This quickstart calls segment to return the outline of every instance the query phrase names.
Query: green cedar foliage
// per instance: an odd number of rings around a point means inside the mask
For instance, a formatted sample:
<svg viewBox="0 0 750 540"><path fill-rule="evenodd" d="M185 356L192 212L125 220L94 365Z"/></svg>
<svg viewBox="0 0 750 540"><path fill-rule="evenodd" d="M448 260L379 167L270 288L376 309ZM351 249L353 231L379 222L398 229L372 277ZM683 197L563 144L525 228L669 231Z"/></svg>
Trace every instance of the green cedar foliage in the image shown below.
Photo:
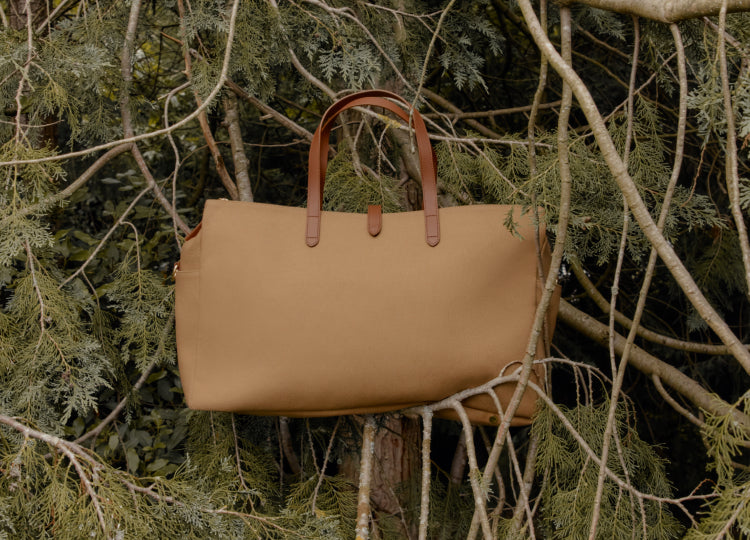
<svg viewBox="0 0 750 540"><path fill-rule="evenodd" d="M535 418L532 429L544 442L540 447L537 465L537 473L548 477L542 489L542 509L545 537L560 539L588 539L599 469L552 410L542 406ZM662 502L640 499L608 478L605 482L603 501L597 538L617 538L666 539L678 537L683 528L673 515L670 508ZM658 456L656 449L644 442L631 424L633 417L624 407L619 407L616 422L617 440L606 464L613 473L639 491L653 496L670 498L671 489L664 470L664 460ZM564 415L596 455L600 455L609 406L607 401L597 405L579 405L573 409L561 408Z"/></svg>
<svg viewBox="0 0 750 540"><path fill-rule="evenodd" d="M351 538L356 515L356 486L342 474L346 463L358 460L358 437L337 436L324 477L319 472L334 427L331 421L292 422L293 446L303 466L293 475L279 451L279 435L272 419L190 411L184 407L174 344L174 289L168 273L179 252L172 221L149 192L134 200L148 184L127 153L114 159L64 201L55 198L102 153L75 159L7 166L0 169L0 413L38 431L28 437L8 425L0 426L0 538ZM290 49L312 75L338 92L371 87L393 87L410 100L420 83L466 110L489 110L530 104L537 81L538 59L513 2L459 0L445 19L421 81L427 48L446 2L409 0L377 3L329 1L330 11L316 3L249 0L240 4L228 78L311 132L331 99L291 64ZM78 2L34 38L29 52L26 30L5 29L0 40L0 161L34 160L119 139L123 132L118 99L123 88L120 58L131 2ZM691 82L688 157L667 218L666 233L707 295L735 327L743 329L741 297L745 291L737 236L728 214L720 167L726 128L714 39L700 20L681 24L686 40ZM531 177L524 115L497 116L485 121L505 142L458 143L455 138L476 136L464 124L431 116L430 130L446 139L436 145L441 204L506 203L541 207L550 233L560 217L555 114L546 111L537 118L536 176ZM183 53L192 54L191 86L169 98L168 120L172 124L195 110L194 94L205 97L214 87L225 53L230 3L217 0L185 0L186 17L179 19L177 1L143 2L136 35L130 105L136 134L162 128L166 95L186 81ZM599 538L676 538L688 527L688 538L742 537L750 534L750 480L745 472L747 437L730 418L707 415L703 434L711 461L710 479L715 493L701 509L697 526L687 521L671 506L635 495L606 480ZM573 114L569 144L574 205L565 253L583 260L605 290L617 252L624 218L620 193L580 115ZM540 440L534 496L541 506L535 524L538 538L587 538L598 469L549 408L541 408L532 428ZM674 45L665 26L643 22L640 82L653 71L658 77L636 97L629 169L653 216L660 212L671 170L677 84L663 64ZM403 150L386 125L367 119L352 142L342 135L329 165L324 202L326 209L363 212L368 204L380 204L387 213L406 209L409 196L399 163ZM295 205L303 204L307 146L244 102L240 112L256 201ZM204 135L194 122L172 133L181 166L172 185L176 157L165 138L143 140L138 144L157 183L191 227L198 223L203 200L226 196L206 152ZM616 422L619 443L607 465L639 491L661 498L673 495L662 457L668 450L645 441L649 400L641 408L621 405ZM577 66L608 118L608 129L622 151L625 139L624 90L610 74L627 81L629 63L576 34ZM475 505L468 479L452 484L444 457L435 456L430 495L429 538L466 538ZM660 271L647 318L665 332L688 338L713 339L664 271ZM750 37L747 14L730 15L727 30L742 43L743 51L728 48L739 137L750 135L750 72L742 68ZM633 40L630 18L578 6L575 23L628 55ZM403 516L375 514L382 538L400 538L419 516L419 474L394 489L403 504ZM594 452L600 452L608 404L607 399L561 409ZM492 522L500 537L510 530L517 488L506 456L501 461L503 486L491 484ZM631 220L622 298L637 294L638 276L650 246ZM710 385L693 356L672 353L669 360L731 402L739 398L720 384ZM208 123L233 174L220 99L209 105ZM568 334L572 356L590 364L609 364ZM433 449L439 455L455 437L455 427L434 434ZM743 160L740 204L750 209L750 174ZM125 397L125 408L94 437L72 443L98 427ZM550 36L559 37L557 7L550 6ZM546 100L556 99L560 81L551 74ZM696 456L707 453L697 440L681 440ZM24 2L0 1L5 13ZM45 125L56 125L57 136L43 135ZM749 414L746 394L735 407ZM518 443L528 440L521 429L513 434ZM110 231L132 203L124 223ZM107 533L101 532L97 502ZM566 295L579 293L567 282ZM25 128L16 136L16 120Z"/></svg>

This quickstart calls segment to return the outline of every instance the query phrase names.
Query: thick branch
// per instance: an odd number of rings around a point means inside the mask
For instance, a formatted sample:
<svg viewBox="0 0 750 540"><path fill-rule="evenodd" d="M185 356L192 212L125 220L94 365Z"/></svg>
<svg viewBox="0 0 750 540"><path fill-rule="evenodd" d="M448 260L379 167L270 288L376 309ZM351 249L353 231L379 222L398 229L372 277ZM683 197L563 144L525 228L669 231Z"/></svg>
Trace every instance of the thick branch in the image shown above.
<svg viewBox="0 0 750 540"><path fill-rule="evenodd" d="M719 14L721 7L721 2L716 0L583 0L569 0L566 4L578 3L605 10L612 11L623 14L630 14L662 22L669 23L706 16L714 16ZM750 11L750 0L728 0L728 12Z"/></svg>
<svg viewBox="0 0 750 540"><path fill-rule="evenodd" d="M364 426L360 472L358 498L356 534L356 540L369 540L369 525L371 509L370 506L370 493L376 426L373 415L367 415Z"/></svg>
<svg viewBox="0 0 750 540"><path fill-rule="evenodd" d="M736 410L679 370L633 344L630 350L629 364L645 374L651 376L657 376L661 381L687 398L700 408L720 417L732 413L745 430L750 430L750 418ZM608 346L609 338L609 330L607 326L572 305L561 298L558 314L559 320L603 346ZM620 355L623 351L627 340L617 332L614 337L614 343L615 351Z"/></svg>
<svg viewBox="0 0 750 540"><path fill-rule="evenodd" d="M638 189L620 157L594 100L585 84L574 70L562 58L544 33L537 19L529 0L519 0L519 4L532 34L537 44L563 79L570 84L583 112L590 124L602 154L626 201L640 227L696 310L730 350L746 371L750 374L750 353L734 334L724 320L709 303L674 250L661 233L639 193Z"/></svg>
<svg viewBox="0 0 750 540"><path fill-rule="evenodd" d="M681 340L658 333L639 325L637 331L638 335L644 339L657 344L686 352L713 355L731 355L727 346ZM611 307L609 302L596 288L595 284L588 278L579 261L575 258L571 258L571 267L578 281L584 289L589 297L594 301L604 314L609 314ZM632 328L633 321L618 310L614 314L616 322L628 329Z"/></svg>
<svg viewBox="0 0 750 540"><path fill-rule="evenodd" d="M225 97L224 102L226 114L225 118L226 126L229 136L232 152L239 200L253 202L253 197L250 179L248 171L249 161L245 153L239 119L238 105L236 97L232 92Z"/></svg>

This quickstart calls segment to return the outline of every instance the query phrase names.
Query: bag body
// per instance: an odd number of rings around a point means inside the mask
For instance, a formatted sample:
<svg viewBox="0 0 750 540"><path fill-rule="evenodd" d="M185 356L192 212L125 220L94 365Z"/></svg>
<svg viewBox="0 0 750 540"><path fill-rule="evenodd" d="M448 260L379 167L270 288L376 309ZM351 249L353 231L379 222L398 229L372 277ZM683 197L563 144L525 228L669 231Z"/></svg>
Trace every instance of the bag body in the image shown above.
<svg viewBox="0 0 750 540"><path fill-rule="evenodd" d="M266 415L313 416L383 412L434 402L514 370L523 357L541 290L534 227L529 215L522 216L519 206L477 205L439 209L431 238L429 204L421 211L371 215L320 211L320 200L306 209L237 201L208 200L201 223L186 239L176 275L176 325L179 368L186 399L190 408ZM463 402L471 421L490 425L498 422L497 408L489 395L479 395ZM313 156L327 155L327 133L323 145L311 150L311 175L320 174L320 187L311 182L310 192L322 193L326 158L315 164ZM527 390L514 420L514 425L528 424L535 407L535 395ZM501 403L506 406L515 387L511 383L495 388ZM521 239L508 231L503 222L512 210ZM434 159L418 139L423 164ZM542 229L542 254L547 260L550 252ZM326 116L315 136L326 129ZM373 95L348 100L372 99Z"/></svg>

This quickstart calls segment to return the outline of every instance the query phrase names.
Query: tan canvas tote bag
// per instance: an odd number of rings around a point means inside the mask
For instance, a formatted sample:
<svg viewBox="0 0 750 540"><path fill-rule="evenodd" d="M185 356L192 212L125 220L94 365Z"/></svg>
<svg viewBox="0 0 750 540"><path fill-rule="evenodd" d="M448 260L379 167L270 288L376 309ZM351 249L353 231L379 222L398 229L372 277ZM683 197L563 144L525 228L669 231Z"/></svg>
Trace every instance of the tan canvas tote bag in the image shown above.
<svg viewBox="0 0 750 540"><path fill-rule="evenodd" d="M387 98L407 103L393 93L375 90L351 95L333 104L324 115L311 146L307 209L225 200L207 200L201 224L186 239L176 274L176 323L179 369L187 403L190 408L265 415L312 416L383 412L433 402L488 381L502 373L511 374L523 357L540 291L535 233L531 218L514 207L521 240L502 225L512 206L486 205L438 208L435 160L424 122L416 110L412 112L423 182L423 210L382 215L376 206L366 214L321 211L329 135L337 114L350 107L366 105L385 107L409 123L410 115ZM489 395L479 395L463 402L473 423L497 424L498 410ZM535 407L535 395L527 390L513 423L528 424ZM506 405L515 387L510 383L496 388L501 404ZM546 260L550 253L542 230L542 254Z"/></svg>

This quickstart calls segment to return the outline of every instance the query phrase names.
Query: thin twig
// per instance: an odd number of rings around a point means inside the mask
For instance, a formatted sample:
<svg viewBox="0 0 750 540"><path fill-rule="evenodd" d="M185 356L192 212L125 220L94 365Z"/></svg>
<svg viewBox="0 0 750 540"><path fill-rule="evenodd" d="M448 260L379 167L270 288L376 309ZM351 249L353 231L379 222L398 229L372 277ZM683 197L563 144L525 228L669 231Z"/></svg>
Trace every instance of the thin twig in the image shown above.
<svg viewBox="0 0 750 540"><path fill-rule="evenodd" d="M321 468L319 472L319 477L312 495L311 504L312 512L316 513L316 502L319 490L322 484L325 474L328 462L329 462L333 447L336 433L342 419L339 417L332 431Z"/></svg>
<svg viewBox="0 0 750 540"><path fill-rule="evenodd" d="M474 119L473 113L464 113L455 105L440 95L425 88L423 88L419 91L430 100L441 107L450 111L450 113L432 113L421 115L425 118L444 118L447 120L454 119L464 119L468 125L474 128L481 133L488 137L500 139L503 136ZM480 116L494 116L489 114L485 115L483 113L479 113Z"/></svg>
<svg viewBox="0 0 750 540"><path fill-rule="evenodd" d="M171 132L166 135L175 156L175 164L171 175L172 179L172 193L171 204L172 208L176 208L177 204L177 180L181 163L179 150ZM191 85L188 81L173 89L165 96L163 118L164 126L169 128L169 118L168 113L169 109L169 105L173 97ZM176 221L172 220L174 236L179 248L180 244L178 228Z"/></svg>
<svg viewBox="0 0 750 540"><path fill-rule="evenodd" d="M115 157L130 150L131 145L126 143L112 148L100 157L91 165L74 181L67 185L64 189L30 205L17 210L13 209L13 214L9 217L4 218L0 223L1 227L10 219L29 215L43 211L53 205L61 202L73 195L78 189L84 185L105 165Z"/></svg>
<svg viewBox="0 0 750 540"><path fill-rule="evenodd" d="M235 458L237 473L242 489L249 494L250 490L245 481L241 461L239 445L239 441L237 433L234 413L230 413L231 425L232 427L233 441L235 453ZM248 497L252 507L252 499Z"/></svg>
<svg viewBox="0 0 750 540"><path fill-rule="evenodd" d="M659 377L656 374L652 374L652 381L654 385L659 393L669 405L679 413L701 429L705 428L705 422L702 421L681 405L671 396L663 386Z"/></svg>
<svg viewBox="0 0 750 540"><path fill-rule="evenodd" d="M655 332L640 325L636 328L638 336L657 344L686 352L710 355L728 355L732 352L724 345L718 345L681 340ZM608 300L597 290L596 286L588 277L579 259L572 253L569 257L570 267L585 292L601 310L605 314L609 314L611 307ZM633 321L621 312L615 309L615 320L629 330L633 325Z"/></svg>
<svg viewBox="0 0 750 540"><path fill-rule="evenodd" d="M475 513L481 527L485 540L492 540L493 536L490 527L486 510L486 492L480 483L481 473L478 466L471 425L468 417L463 407L459 401L454 401L452 406L460 418L464 433L467 447L467 452L470 470L469 477L474 497ZM470 538L472 533L469 531Z"/></svg>
<svg viewBox="0 0 750 540"><path fill-rule="evenodd" d="M527 124L527 139L529 143L528 153L529 169L530 178L535 178L537 174L535 135L536 123L540 104L547 84L548 64L546 57L542 54L541 56L539 74L537 86L533 99ZM547 0L541 0L539 8L539 17L543 30L547 33Z"/></svg>
<svg viewBox="0 0 750 540"><path fill-rule="evenodd" d="M306 79L325 93L329 97L333 100L336 100L337 93L328 86L313 75L304 67L297 57L293 50L290 47L288 50L292 63L299 73Z"/></svg>
<svg viewBox="0 0 750 540"><path fill-rule="evenodd" d="M231 199L238 200L238 190L236 184L229 174L208 122L206 111L204 109L198 117L200 127L209 150L214 160L215 166L220 179ZM186 32L185 25L186 17L183 0L178 0L177 4L180 21L180 29L183 39L182 43L186 77L190 82L192 79L192 65L190 52L185 41ZM196 88L194 89L193 94L199 108L203 105L203 101Z"/></svg>
<svg viewBox="0 0 750 540"><path fill-rule="evenodd" d="M427 113L421 114L425 118L435 118L442 117L454 120L458 120L493 117L498 116L508 115L531 111L534 104L522 106L482 111L463 112L456 108L455 112L439 113ZM561 104L561 100L538 104L537 110L549 109L557 107ZM423 89L423 94L427 95L425 89Z"/></svg>
<svg viewBox="0 0 750 540"><path fill-rule="evenodd" d="M72 274L61 283L58 288L60 289L81 274L85 269L94 259L99 252L104 246L110 237L119 226L124 222L126 218L142 197L152 189L150 185L141 191L132 201L115 223L107 232L103 238L99 242L95 248L81 266Z"/></svg>
<svg viewBox="0 0 750 540"><path fill-rule="evenodd" d="M68 4L70 4L72 0L62 0L48 16L37 27L35 31L36 34L41 34L44 30L55 18L60 13L65 9L69 8ZM0 6L0 12L2 9Z"/></svg>
<svg viewBox="0 0 750 540"><path fill-rule="evenodd" d="M629 223L629 209L627 201L623 196L623 225L610 302L611 308L609 319L609 350L613 379L607 420L604 433L601 454L601 464L599 470L588 540L595 540L601 515L601 506L605 480L605 473L604 468L608 461L613 432L615 428L616 414L628 359L628 355L622 354L618 367L616 359L615 343L615 322L614 311L616 307L621 271L626 252ZM634 104L634 96L640 44L640 27L638 18L633 16L634 38L632 61L628 92L628 102L626 136L622 159L625 169L628 165L633 128Z"/></svg>
<svg viewBox="0 0 750 540"><path fill-rule="evenodd" d="M40 330L40 340L45 332L46 326L45 304L37 278L34 262L34 256L28 240L24 244L24 245L27 256L27 263L32 280L32 284L37 296L39 302L40 312L39 318Z"/></svg>
<svg viewBox="0 0 750 540"><path fill-rule="evenodd" d="M172 206L170 202L166 197L151 173L146 162L137 145L133 144L131 148L131 152L140 170L154 194L155 198L166 211L184 234L188 234L191 229L178 213L176 208Z"/></svg>
<svg viewBox="0 0 750 540"><path fill-rule="evenodd" d="M428 67L435 44L445 19L453 6L456 0L451 0L442 11L436 27L432 34L432 36L426 52L418 85L412 105L411 110L415 109L420 98L420 96L426 77Z"/></svg>
<svg viewBox="0 0 750 540"><path fill-rule="evenodd" d="M529 438L525 467L522 476L519 469L516 474L519 476L520 491L519 496L514 512L511 529L511 534L513 538L517 537L521 530L522 519L525 512L528 517L529 532L532 538L535 537L533 526L533 510L529 506L529 501L532 488L534 483L537 453L539 446L539 438L537 434L532 432ZM513 460L514 470L519 468L516 456L514 451ZM509 450L511 449L512 439L509 432L508 437L508 443Z"/></svg>

